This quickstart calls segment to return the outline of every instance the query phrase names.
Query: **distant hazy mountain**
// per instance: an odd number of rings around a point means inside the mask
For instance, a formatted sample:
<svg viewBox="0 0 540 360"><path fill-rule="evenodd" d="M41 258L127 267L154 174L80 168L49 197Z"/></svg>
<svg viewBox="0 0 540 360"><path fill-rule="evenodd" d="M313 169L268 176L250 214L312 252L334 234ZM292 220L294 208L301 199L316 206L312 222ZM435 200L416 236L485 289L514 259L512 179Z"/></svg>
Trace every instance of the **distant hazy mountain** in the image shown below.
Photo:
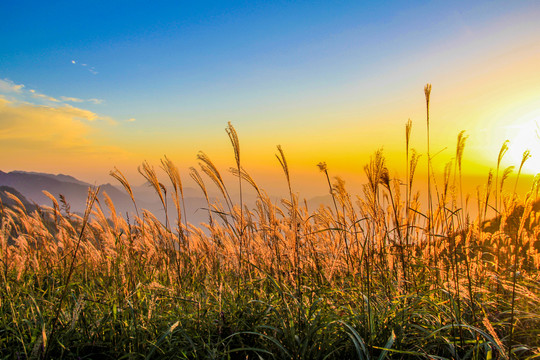
<svg viewBox="0 0 540 360"><path fill-rule="evenodd" d="M0 186L7 186L13 190L7 190L17 196L21 195L30 206L34 204L52 206L52 201L43 194L43 190L49 191L58 201L61 193L70 206L70 211L82 214L85 209L88 190L92 185L68 175L58 175L36 172L14 171L7 173L0 171ZM129 196L120 185L103 184L100 191L99 201L106 216L110 213L104 201L103 193L107 193L111 199L118 214L124 216L128 213L132 220L135 214L135 208ZM197 225L202 222L208 222L207 204L199 189L184 186L184 193L186 210L184 215L190 223ZM165 222L165 212L157 194L154 189L146 184L136 186L131 186L140 212L144 209L148 210L161 221ZM307 200L310 211L316 210L321 204L329 206L332 202L329 194ZM172 188L165 183L169 189L167 203L167 208L171 222L176 221L176 211L172 198ZM251 209L255 206L256 196L246 191L244 195L243 203ZM214 194L210 198L217 198L219 202L224 202L221 197ZM276 198L272 201L279 205L281 198ZM237 199L238 195L232 194L233 199Z"/></svg>
<svg viewBox="0 0 540 360"><path fill-rule="evenodd" d="M56 175L52 174L43 173L35 172L14 171L9 174L26 174L31 175L44 176L64 182L68 182L87 186L90 186L90 184L79 180L69 175L59 174Z"/></svg>
<svg viewBox="0 0 540 360"><path fill-rule="evenodd" d="M0 199L3 205L9 207L19 206L16 201L6 194L9 193L16 196L23 204L27 212L31 212L36 209L36 206L26 199L20 192L15 189L11 187L2 185L0 188Z"/></svg>
<svg viewBox="0 0 540 360"><path fill-rule="evenodd" d="M51 200L43 194L43 190L49 191L57 200L62 194L70 206L72 212L83 213L85 209L88 190L92 185L68 175L58 175L35 172L13 171L8 173L0 171L0 185L8 186L18 192L29 201L41 205L53 206ZM105 214L108 215L108 209L105 204L103 195L104 191L112 200L118 214L125 215L126 213L135 214L135 209L131 199L124 190L111 184L105 184L101 186L99 199ZM145 209L150 211L160 220L165 221L165 213L158 196L152 188L145 185L132 187L139 210ZM203 198L197 195L196 189L184 188L186 208L186 215L189 222L196 224L202 221L207 222L207 212L198 210L207 207L206 202ZM167 207L172 221L174 221L176 212L171 198L169 198Z"/></svg>
<svg viewBox="0 0 540 360"><path fill-rule="evenodd" d="M85 207L88 190L92 185L78 180L70 176L64 175L56 175L32 172L15 171L8 173L0 172L0 185L9 186L16 189L27 198L39 205L51 205L51 200L43 194L43 190L47 191L57 198L61 193L70 205L72 210L76 212L83 212ZM128 202L129 198L119 190L110 184L105 184L101 189L107 193L115 203L122 205Z"/></svg>

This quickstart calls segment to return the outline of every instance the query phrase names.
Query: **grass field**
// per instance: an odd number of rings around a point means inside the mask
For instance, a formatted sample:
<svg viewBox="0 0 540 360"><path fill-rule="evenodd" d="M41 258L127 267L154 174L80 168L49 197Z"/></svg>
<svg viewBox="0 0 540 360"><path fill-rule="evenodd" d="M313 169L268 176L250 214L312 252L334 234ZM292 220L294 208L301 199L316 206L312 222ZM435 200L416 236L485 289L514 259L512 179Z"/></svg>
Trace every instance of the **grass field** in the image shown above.
<svg viewBox="0 0 540 360"><path fill-rule="evenodd" d="M478 196L478 215L473 219L463 212L465 195L462 190L461 160L466 138L459 133L455 159L444 174L433 174L431 161L427 161L429 181L421 191L414 183L418 154L408 146L412 123L406 123L407 172L406 179L391 179L382 152L376 151L364 169L368 180L361 194L349 194L342 179L332 177L325 163L317 165L329 186L333 204L310 212L291 186L285 152L278 146L277 155L290 191L276 204L242 167L239 140L231 124L226 129L235 153L236 192L244 193L249 186L258 194L256 206L250 209L243 201L233 202L219 170L205 154L199 154L200 170L192 168L189 173L208 200L208 224L199 226L184 222L182 180L175 165L165 157L159 166L170 182L161 184L154 168L145 162L139 169L166 208L167 196L173 199L176 210L164 223L134 203L135 218L127 219L116 213L112 201L96 202L98 188L89 190L87 212L81 216L69 212L69 207L50 196L52 205L28 215L22 204L16 208L1 207L2 228L0 234L0 357L8 359L380 359L540 359L540 268L538 182L532 183L529 194L516 194L508 180L511 169L498 169L507 147L502 146L497 167ZM222 199L211 202L207 192L208 178L219 191ZM131 196L131 187L119 169L111 173ZM429 86L426 91L429 135Z"/></svg>

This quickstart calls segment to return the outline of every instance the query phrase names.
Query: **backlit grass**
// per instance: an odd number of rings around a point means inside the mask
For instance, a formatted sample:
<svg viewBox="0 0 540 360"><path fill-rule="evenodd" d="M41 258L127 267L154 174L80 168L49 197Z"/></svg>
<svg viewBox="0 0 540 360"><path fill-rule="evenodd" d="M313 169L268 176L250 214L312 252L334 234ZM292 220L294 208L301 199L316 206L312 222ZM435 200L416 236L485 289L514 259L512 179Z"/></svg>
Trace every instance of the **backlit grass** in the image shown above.
<svg viewBox="0 0 540 360"><path fill-rule="evenodd" d="M0 357L9 359L46 358L104 359L387 359L473 359L540 358L539 212L537 208L538 182L532 183L531 192L520 197L507 189L508 169L498 173L506 143L501 150L495 175L490 174L485 193L477 193L479 212L474 220L464 213L464 195L461 189L461 162L466 136L459 134L455 160L450 164L436 189L432 184L433 171L429 160L428 204L422 205L414 183L418 154L408 146L412 123L406 124L407 178L391 179L381 150L376 152L364 168L368 180L361 194L350 194L341 179L332 177L325 162L318 165L332 195L332 206L309 211L292 187L285 152L279 146L276 155L289 188L280 203L274 203L242 167L240 144L235 129L229 124L227 131L234 150L238 191L242 194L250 186L258 194L255 207L232 201L219 170L203 152L198 155L200 167L189 172L208 202L208 222L202 227L186 222L181 173L167 157L159 164L170 183L161 183L156 169L146 162L138 169L154 189L166 212L166 222L160 222L151 212L138 208L129 184L119 169L111 173L133 199L135 216L129 220L117 214L111 200L95 201L99 188L89 190L87 213L82 216L68 212L50 195L52 205L28 214L23 205L1 208ZM219 190L221 200L211 202L207 188L211 184ZM167 197L174 202L176 212L167 213ZM501 215L487 220L488 206Z"/></svg>

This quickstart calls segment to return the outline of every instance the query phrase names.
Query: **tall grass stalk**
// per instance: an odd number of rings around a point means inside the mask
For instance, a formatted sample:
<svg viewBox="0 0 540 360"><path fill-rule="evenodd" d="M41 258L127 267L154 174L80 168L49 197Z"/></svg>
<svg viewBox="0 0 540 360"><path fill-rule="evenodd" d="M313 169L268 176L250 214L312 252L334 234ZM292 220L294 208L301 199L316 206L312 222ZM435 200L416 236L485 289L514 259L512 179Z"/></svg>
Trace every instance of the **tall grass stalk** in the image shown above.
<svg viewBox="0 0 540 360"><path fill-rule="evenodd" d="M412 128L412 122L409 118L405 127L405 148L406 152L405 167L405 220L406 224L405 239L405 246L402 245L401 249L402 253L402 257L405 258L405 252L407 255L406 260L403 264L405 283L406 288L408 291L408 286L407 265L410 259L409 248L410 222L410 195L412 191L411 187L411 183L409 180L409 175L411 171L409 164L410 139Z"/></svg>
<svg viewBox="0 0 540 360"><path fill-rule="evenodd" d="M339 234L340 243L343 242L345 247L346 255L348 260L347 265L347 272L350 273L351 269L352 262L347 236L347 228L345 215L345 211L344 209L340 216L340 213L337 206L336 199L333 186L332 186L328 172L327 165L325 162L321 162L317 165L319 170L324 173L328 184L329 190L330 195L334 206L335 213L335 217L337 221L337 227Z"/></svg>
<svg viewBox="0 0 540 360"><path fill-rule="evenodd" d="M168 214L167 199L166 188L163 184L159 182L155 170L148 162L144 161L142 165L138 167L139 173L146 179L148 183L154 190L158 196L164 210L166 221L166 228L170 230L170 226Z"/></svg>
<svg viewBox="0 0 540 360"><path fill-rule="evenodd" d="M430 117L429 111L431 88L433 87L429 83L425 85L424 90L426 105L426 114L427 136L427 192L428 214L427 221L428 219L427 230L427 243L430 253L434 256L430 256L430 261L434 259L435 266L437 266L436 256L434 246L432 243L433 236L433 206L432 199L431 176L431 165L430 142Z"/></svg>
<svg viewBox="0 0 540 360"><path fill-rule="evenodd" d="M500 165L504 156L508 150L508 146L509 140L506 140L501 147L501 148L498 155L497 162L496 170L495 183L495 210L497 215L499 215L500 211L500 192L502 192L502 190L499 186L499 173Z"/></svg>
<svg viewBox="0 0 540 360"><path fill-rule="evenodd" d="M300 246L298 232L298 220L297 201L295 195L293 194L290 177L289 169L284 152L281 146L277 145L278 154L275 155L280 164L285 175L289 192L290 205L289 208L291 222L289 226L292 233L294 248L294 264L295 276L296 296L299 301L302 301L302 285L300 269ZM297 319L300 320L300 311Z"/></svg>
<svg viewBox="0 0 540 360"><path fill-rule="evenodd" d="M239 236L239 245L240 249L239 264L239 268L240 274L242 274L243 264L243 253L245 248L247 248L245 234L243 194L242 189L242 176L239 176L238 179L239 193L240 203L240 217L238 226ZM232 145L234 152L235 161L238 173L241 173L240 145L237 132L229 121L226 131L228 135ZM246 253L247 257L246 261L249 262L249 253Z"/></svg>
<svg viewBox="0 0 540 360"><path fill-rule="evenodd" d="M530 150L525 150L522 156L522 158L518 171L514 187L513 196L514 200L516 198L517 194L517 187L519 179L523 166L527 160L531 157Z"/></svg>
<svg viewBox="0 0 540 360"><path fill-rule="evenodd" d="M511 306L510 327L511 325L508 349L509 347L509 357L513 359L513 355L512 349L514 345L513 341L514 337L514 332L515 326L514 322L515 308L516 286L518 270L520 245L521 235L532 209L532 201L526 201L518 230L515 236L515 240L513 246L514 250L513 257L514 260L513 265L512 289ZM513 197L515 199L517 195L517 186L519 178L523 165L530 157L530 151L528 149L523 153L515 183Z"/></svg>
<svg viewBox="0 0 540 360"><path fill-rule="evenodd" d="M184 195L182 183L180 175L177 167L170 159L165 156L165 158L161 160L162 165L162 169L166 172L173 187L174 193L173 201L177 212L177 230L179 238L182 240L182 244L184 247L189 245L186 231L183 229L187 229L187 219L185 207ZM182 220L185 222L182 225Z"/></svg>

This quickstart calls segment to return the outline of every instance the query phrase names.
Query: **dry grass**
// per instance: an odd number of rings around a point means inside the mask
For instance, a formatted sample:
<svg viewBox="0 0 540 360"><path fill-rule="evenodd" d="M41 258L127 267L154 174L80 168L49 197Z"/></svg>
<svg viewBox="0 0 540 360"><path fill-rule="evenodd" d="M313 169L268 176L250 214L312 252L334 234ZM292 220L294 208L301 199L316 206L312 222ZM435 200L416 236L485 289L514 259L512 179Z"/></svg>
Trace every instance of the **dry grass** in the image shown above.
<svg viewBox="0 0 540 360"><path fill-rule="evenodd" d="M1 254L0 355L4 358L117 358L258 358L330 359L337 358L441 358L482 359L515 357L540 359L540 286L539 279L540 255L538 243L540 211L536 210L537 182L520 209L516 194L504 194L503 185L509 174L495 176L495 187L479 199L481 209L491 203L500 213L497 229L489 228L481 211L476 221L467 221L461 189L461 160L466 137L459 135L453 177L449 167L436 193L428 186L429 204L424 210L412 187L418 155L408 146L412 123L406 123L407 177L404 181L390 178L382 152L376 152L365 167L368 181L361 196L350 194L339 177L332 182L326 163L318 164L329 186L334 205L310 212L301 203L291 187L285 152L279 146L277 156L291 191L276 205L241 166L238 135L230 123L227 130L235 151L236 168L231 170L238 178L240 191L245 183L257 190L258 198L254 208L232 202L218 169L203 152L198 155L202 172L219 188L223 202L210 202L203 177L192 167L190 175L200 187L208 203L208 223L200 227L183 221L184 207L182 183L177 167L166 157L161 165L171 185L160 184L155 169L145 162L139 170L152 185L165 209L169 193L177 210L162 223L152 214L138 209L129 183L118 169L111 173L132 197L137 215L129 222L117 214L111 199L93 204L96 194L90 193L87 212L83 217L62 211L56 199L49 194L53 205L28 214L22 205L1 208L0 250Z"/></svg>

